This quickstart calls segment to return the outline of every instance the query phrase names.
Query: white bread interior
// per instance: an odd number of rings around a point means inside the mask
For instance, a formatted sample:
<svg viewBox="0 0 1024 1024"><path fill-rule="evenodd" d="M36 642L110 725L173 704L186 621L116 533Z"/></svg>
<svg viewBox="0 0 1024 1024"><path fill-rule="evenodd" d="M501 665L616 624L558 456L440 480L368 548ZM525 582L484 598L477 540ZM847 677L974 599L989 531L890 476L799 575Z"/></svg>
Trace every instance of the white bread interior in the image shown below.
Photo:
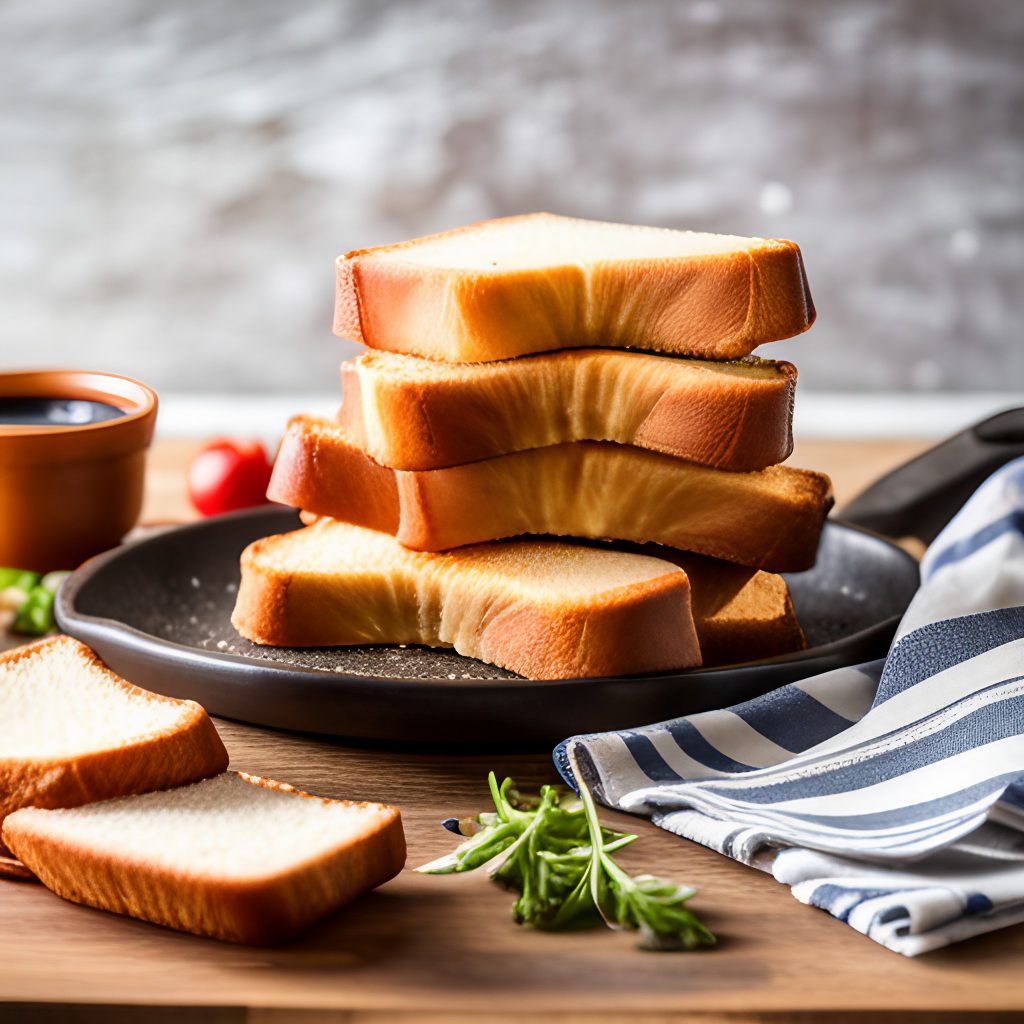
<svg viewBox="0 0 1024 1024"><path fill-rule="evenodd" d="M583 262L606 263L725 254L755 250L763 245L764 239L602 222L544 214L502 218L476 225L474 230L457 230L425 237L403 246L395 257L403 262L437 268L501 273L536 268L550 268Z"/></svg>
<svg viewBox="0 0 1024 1024"><path fill-rule="evenodd" d="M171 731L190 715L191 709L181 701L159 698L127 687L93 660L83 657L78 642L62 637L16 659L0 660L0 751L3 757L41 760L59 757L72 758Z"/></svg>
<svg viewBox="0 0 1024 1024"><path fill-rule="evenodd" d="M144 691L111 672L87 646L66 636L57 636L0 655L0 818L23 806L63 807L190 782L225 770L228 754L203 708L194 702L168 698Z"/></svg>

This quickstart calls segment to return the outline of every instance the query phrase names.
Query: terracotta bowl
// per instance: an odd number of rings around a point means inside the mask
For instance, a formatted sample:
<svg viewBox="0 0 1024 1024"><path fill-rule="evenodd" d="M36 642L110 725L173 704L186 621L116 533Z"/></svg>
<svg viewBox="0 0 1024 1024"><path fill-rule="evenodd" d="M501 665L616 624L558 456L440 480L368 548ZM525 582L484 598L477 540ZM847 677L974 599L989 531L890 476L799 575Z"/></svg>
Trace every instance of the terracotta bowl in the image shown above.
<svg viewBox="0 0 1024 1024"><path fill-rule="evenodd" d="M45 572L57 569L72 569L91 556L116 545L137 521L142 505L146 448L150 445L157 412L157 396L149 387L128 378L106 373L72 370L48 370L0 373L0 399L36 398L88 400L115 407L121 413L114 418L80 425L20 425L0 422L0 565Z"/></svg>

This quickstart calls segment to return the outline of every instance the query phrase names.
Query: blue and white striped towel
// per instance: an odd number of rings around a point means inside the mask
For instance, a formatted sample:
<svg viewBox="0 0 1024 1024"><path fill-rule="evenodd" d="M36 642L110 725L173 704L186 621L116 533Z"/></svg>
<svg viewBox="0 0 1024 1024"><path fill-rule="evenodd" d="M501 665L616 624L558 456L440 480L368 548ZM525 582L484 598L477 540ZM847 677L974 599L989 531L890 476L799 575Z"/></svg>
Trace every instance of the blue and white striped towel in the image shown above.
<svg viewBox="0 0 1024 1024"><path fill-rule="evenodd" d="M555 749L555 761L569 782L574 768L605 805L650 817L659 826L749 864L770 862L774 878L791 886L797 900L822 908L888 948L910 957L1024 919L1024 458L993 474L929 548L922 564L922 585L903 619L887 659L810 677L738 706L637 729L572 738Z"/></svg>

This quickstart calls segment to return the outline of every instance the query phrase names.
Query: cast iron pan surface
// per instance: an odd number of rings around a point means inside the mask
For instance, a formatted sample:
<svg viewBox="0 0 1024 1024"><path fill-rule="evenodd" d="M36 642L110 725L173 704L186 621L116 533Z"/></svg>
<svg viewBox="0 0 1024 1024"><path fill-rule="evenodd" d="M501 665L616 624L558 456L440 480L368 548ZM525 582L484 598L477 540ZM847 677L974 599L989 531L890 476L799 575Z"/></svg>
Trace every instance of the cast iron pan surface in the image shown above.
<svg viewBox="0 0 1024 1024"><path fill-rule="evenodd" d="M354 738L410 744L545 746L575 733L635 726L737 703L812 674L884 656L899 620L918 586L917 562L892 542L849 523L929 543L983 478L1014 457L1024 456L1024 409L1009 410L968 428L877 481L825 527L814 569L786 577L810 647L799 654L729 667L613 679L528 681L450 652L413 647L375 647L304 650L261 648L242 640L230 625L242 549L253 539L299 526L295 513L268 507L177 528L95 558L67 579L57 598L56 615L61 628L91 645L115 671L154 691L197 700L214 714L268 726Z"/></svg>
<svg viewBox="0 0 1024 1024"><path fill-rule="evenodd" d="M797 654L736 666L614 679L531 681L451 652L410 646L306 649L262 648L240 638L229 622L239 579L239 554L254 539L300 526L295 512L270 506L176 528L94 558L65 582L57 599L57 618L62 630L88 643L116 671L141 686L173 696L198 700L213 714L263 725L363 739L407 743L547 745L574 733L632 726L737 703L810 674L883 656L918 582L917 563L898 547L879 537L835 521L826 524L814 569L786 577L810 648Z"/></svg>

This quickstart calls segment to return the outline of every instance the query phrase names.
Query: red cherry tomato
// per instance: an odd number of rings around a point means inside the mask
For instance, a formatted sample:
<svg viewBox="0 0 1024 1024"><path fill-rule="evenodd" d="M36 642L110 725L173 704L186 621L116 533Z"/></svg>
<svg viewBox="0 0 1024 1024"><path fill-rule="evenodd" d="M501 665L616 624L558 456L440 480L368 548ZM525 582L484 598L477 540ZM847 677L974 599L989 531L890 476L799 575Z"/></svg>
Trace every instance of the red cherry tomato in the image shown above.
<svg viewBox="0 0 1024 1024"><path fill-rule="evenodd" d="M189 469L188 478L190 498L197 510L207 517L267 503L266 492L270 480L272 465L262 445L256 441L243 442L228 440L219 440L208 445L195 457Z"/></svg>

